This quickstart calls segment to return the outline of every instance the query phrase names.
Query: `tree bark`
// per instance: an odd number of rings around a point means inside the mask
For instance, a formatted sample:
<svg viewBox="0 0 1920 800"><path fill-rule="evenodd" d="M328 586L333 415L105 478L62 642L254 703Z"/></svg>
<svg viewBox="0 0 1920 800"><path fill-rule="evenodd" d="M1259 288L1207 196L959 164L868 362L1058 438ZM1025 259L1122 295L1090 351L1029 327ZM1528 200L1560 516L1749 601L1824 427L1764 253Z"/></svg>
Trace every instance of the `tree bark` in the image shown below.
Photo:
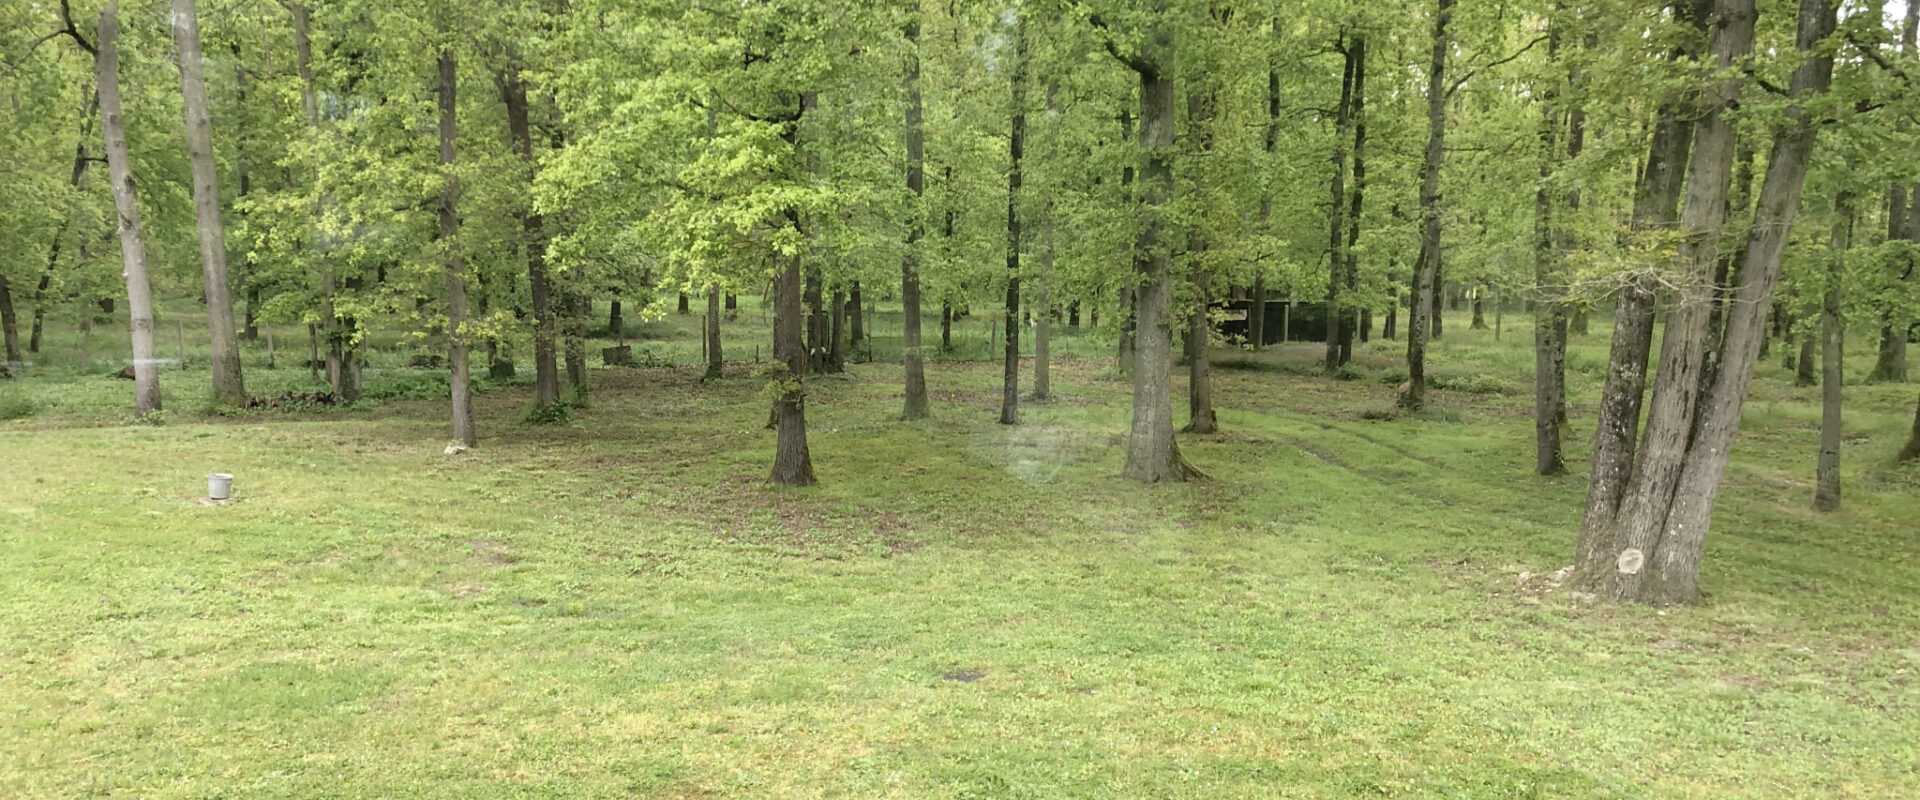
<svg viewBox="0 0 1920 800"><path fill-rule="evenodd" d="M1040 274L1034 301L1034 385L1032 398L1043 402L1050 396L1050 354L1052 317L1054 309L1051 293L1054 276L1055 253L1053 236L1055 211L1054 192L1048 190L1042 211L1041 228ZM1047 130L1048 153L1046 158L1050 166L1059 164L1058 139L1061 110L1058 101L1058 79L1048 82L1045 94L1049 123ZM1077 305L1073 313L1073 321L1077 326Z"/></svg>
<svg viewBox="0 0 1920 800"><path fill-rule="evenodd" d="M1019 212L1023 175L1023 158L1026 118L1027 47L1023 28L1025 19L1023 14L1015 23L1012 32L1011 107L1009 145L1009 162L1006 225L1007 247L1006 260L1007 268L1005 297L1003 387L1002 405L999 420L1002 425L1018 423L1019 344L1020 320L1020 260L1022 241L1022 220Z"/></svg>
<svg viewBox="0 0 1920 800"><path fill-rule="evenodd" d="M1721 368L1687 428L1692 437L1681 452L1681 467L1668 479L1673 485L1664 508L1650 503L1651 514L1641 518L1635 492L1630 492L1616 525L1628 534L1620 539L1627 547L1606 555L1617 567L1604 589L1609 597L1653 604L1688 603L1698 600L1698 572L1711 517L1746 394L1751 383L1767 308L1796 210L1815 138L1815 123L1804 103L1826 90L1832 76L1833 56L1818 50L1836 26L1836 7L1827 0L1801 0L1795 48L1804 59L1788 83L1792 100L1783 122L1777 125L1765 180L1728 320ZM1723 0L1716 9L1716 45L1723 35L1751 39L1752 3L1748 0ZM1636 465L1635 490L1644 485L1642 476L1670 472L1648 456L1656 447L1654 425L1649 421L1648 443ZM1697 192L1689 185L1689 206ZM1708 156L1696 153L1696 162Z"/></svg>
<svg viewBox="0 0 1920 800"><path fill-rule="evenodd" d="M774 359L785 368L785 374L775 374L780 390L773 403L772 414L777 431L776 452L771 478L777 484L792 486L810 486L816 482L807 441L805 417L805 373L810 359L801 332L802 321L808 319L802 300L802 248L796 248L792 254L785 254L784 262L776 272L774 284ZM807 163L800 134L800 125L815 102L812 93L800 93L791 123L786 128L784 137L794 154L797 163ZM790 206L783 212L787 222L804 241L806 234L799 208ZM817 305L817 283L813 288Z"/></svg>
<svg viewBox="0 0 1920 800"><path fill-rule="evenodd" d="M905 390L902 417L909 420L927 418L929 411L922 347L921 290L919 275L920 243L924 234L924 137L923 108L920 84L919 21L917 11L906 29L910 50L905 83L907 97L906 120L906 184L918 209L910 215L906 250L901 266L902 282L903 330L902 337Z"/></svg>
<svg viewBox="0 0 1920 800"><path fill-rule="evenodd" d="M1636 275L1619 289L1606 378L1601 397L1587 500L1577 544L1575 566L1583 570L1606 569L1601 547L1607 543L1633 468L1654 326L1655 284L1650 276ZM1657 109L1647 160L1637 179L1632 223L1633 231L1664 231L1678 224L1678 205L1691 149L1692 125L1690 111L1678 97L1663 100ZM1680 21L1704 33L1708 9L1707 0L1678 0L1673 9ZM1696 54L1685 46L1669 51L1664 60L1677 63L1695 58Z"/></svg>
<svg viewBox="0 0 1920 800"><path fill-rule="evenodd" d="M618 338L624 336L624 323L622 301L616 297L610 299L608 310L608 319L607 328L609 335Z"/></svg>
<svg viewBox="0 0 1920 800"><path fill-rule="evenodd" d="M825 367L828 373L841 373L845 372L846 330L846 295L844 290L836 287L831 294L830 303L830 335Z"/></svg>
<svg viewBox="0 0 1920 800"><path fill-rule="evenodd" d="M1327 322L1325 344L1324 369L1330 374L1343 363L1340 358L1340 345L1345 335L1345 314L1341 306L1342 292L1345 286L1344 272L1345 268L1343 222L1347 202L1345 184L1347 164L1346 138L1352 122L1353 94L1356 70L1355 47L1342 41L1336 45L1343 54L1343 70L1338 104L1336 108L1336 127L1331 158L1333 172L1329 184L1330 201L1328 215L1328 281L1325 297L1325 317Z"/></svg>
<svg viewBox="0 0 1920 800"><path fill-rule="evenodd" d="M1908 439L1896 457L1896 463L1905 463L1920 460L1920 402L1916 402L1915 418Z"/></svg>
<svg viewBox="0 0 1920 800"><path fill-rule="evenodd" d="M4 275L0 275L0 339L4 340L5 365L17 369L24 364L20 346L17 317L9 285Z"/></svg>
<svg viewBox="0 0 1920 800"><path fill-rule="evenodd" d="M559 401L559 379L556 352L557 323L553 306L552 289L546 265L547 239L542 216L533 210L530 204L515 205L513 214L519 219L526 255L531 305L534 318L534 335L532 344L535 366L536 405L545 408ZM529 171L528 179L538 166L533 150L528 98L520 66L517 62L496 76L507 114L509 131L517 153Z"/></svg>
<svg viewBox="0 0 1920 800"><path fill-rule="evenodd" d="M1361 230L1363 202L1366 185L1365 159L1367 132L1365 109L1366 45L1364 38L1356 37L1350 48L1354 62L1352 100L1349 111L1353 126L1352 169L1352 186L1349 209L1346 215L1348 230L1343 254L1344 258L1343 277L1348 298L1346 312L1341 317L1341 334L1338 351L1338 361L1342 366L1350 361L1356 332L1354 321L1358 319L1358 335L1365 342L1370 321L1365 308L1355 309L1351 298L1358 295L1359 281L1358 247Z"/></svg>
<svg viewBox="0 0 1920 800"><path fill-rule="evenodd" d="M1795 365L1795 387L1809 387L1817 385L1818 379L1816 372L1816 335L1802 331Z"/></svg>
<svg viewBox="0 0 1920 800"><path fill-rule="evenodd" d="M1128 276L1120 289L1118 314L1119 326L1116 357L1116 372L1123 377L1132 375L1137 360L1136 347L1136 307L1138 271L1136 262L1136 274ZM1134 162L1123 162L1121 178L1121 195L1129 203L1134 202L1133 190L1136 168ZM1134 142L1136 138L1134 117L1130 110L1123 109L1119 115L1123 135L1122 142Z"/></svg>
<svg viewBox="0 0 1920 800"><path fill-rule="evenodd" d="M217 404L243 408L247 403L233 313L216 171L212 149L212 133L195 0L171 0L171 23L178 52L197 233L202 267L210 337L210 358L213 398Z"/></svg>
<svg viewBox="0 0 1920 800"><path fill-rule="evenodd" d="M123 276L128 294L135 389L135 416L140 417L163 409L155 341L155 320L146 260L146 242L139 211L136 186L131 171L117 72L118 52L117 2L109 2L101 13L96 37L96 76L106 155L118 219L118 232L123 258Z"/></svg>
<svg viewBox="0 0 1920 800"><path fill-rule="evenodd" d="M1813 506L1815 510L1826 512L1838 510L1841 503L1840 451L1842 427L1843 352L1844 322L1841 313L1845 254L1850 247L1854 213L1850 193L1843 190L1835 198L1835 220L1828 261L1821 322L1822 356L1822 410L1819 449L1816 468L1816 488Z"/></svg>
<svg viewBox="0 0 1920 800"><path fill-rule="evenodd" d="M1542 150L1535 200L1535 279L1537 298L1534 315L1536 474L1547 476L1567 474L1562 448L1562 433L1565 422L1565 360L1567 341L1567 317L1563 299L1565 282L1553 225L1554 192L1550 189L1558 150L1556 135L1560 123L1559 112L1553 103L1555 92L1550 88L1542 92L1540 135ZM1557 38L1549 38L1549 62L1557 55Z"/></svg>
<svg viewBox="0 0 1920 800"><path fill-rule="evenodd" d="M448 338L453 437L468 448L477 444L469 378L469 356L465 330L467 303L464 263L457 238L459 233L457 205L460 188L458 179L452 168L455 162L457 78L457 62L451 44L442 46L437 59L439 163L444 181L439 204L439 236L447 290ZM440 22L444 30L447 22L443 16Z"/></svg>
<svg viewBox="0 0 1920 800"><path fill-rule="evenodd" d="M1137 339L1133 383L1133 416L1124 476L1141 482L1183 481L1206 477L1183 458L1174 437L1170 393L1171 350L1168 317L1171 304L1170 243L1165 235L1172 200L1175 114L1173 76L1174 38L1164 18L1167 4L1162 0L1151 9L1156 20L1146 33L1145 55L1131 63L1140 80L1140 200L1144 217L1135 246Z"/></svg>
<svg viewBox="0 0 1920 800"><path fill-rule="evenodd" d="M724 357L722 347L720 324L721 299L722 293L718 282L712 282L709 287L707 295L707 312L704 321L704 342L707 356L705 373L702 379L710 381L722 378L724 373Z"/></svg>
<svg viewBox="0 0 1920 800"><path fill-rule="evenodd" d="M1208 349L1211 331L1208 317L1210 289L1205 257L1210 246L1202 226L1193 225L1188 234L1188 257L1194 294L1184 341L1189 370L1189 423L1184 430L1191 433L1210 434L1218 431L1217 417L1211 401L1210 368ZM1206 163L1212 151L1214 138L1212 128L1216 104L1211 85L1189 90L1189 120L1200 167L1194 171L1194 195L1205 198Z"/></svg>
<svg viewBox="0 0 1920 800"><path fill-rule="evenodd" d="M848 341L850 345L859 343L865 336L862 311L863 307L863 300L861 288L859 281L852 281L848 291L848 299L846 311L848 316Z"/></svg>
<svg viewBox="0 0 1920 800"><path fill-rule="evenodd" d="M1399 408L1416 412L1424 407L1425 375L1425 353L1428 337L1438 335L1439 304L1437 291L1441 259L1441 218L1439 182L1444 152L1446 85L1445 80L1446 55L1450 45L1448 31L1454 0L1436 0L1427 95L1428 139L1424 155L1420 199L1423 223L1419 263L1415 267L1411 284L1412 304L1408 327L1408 379L1397 400Z"/></svg>

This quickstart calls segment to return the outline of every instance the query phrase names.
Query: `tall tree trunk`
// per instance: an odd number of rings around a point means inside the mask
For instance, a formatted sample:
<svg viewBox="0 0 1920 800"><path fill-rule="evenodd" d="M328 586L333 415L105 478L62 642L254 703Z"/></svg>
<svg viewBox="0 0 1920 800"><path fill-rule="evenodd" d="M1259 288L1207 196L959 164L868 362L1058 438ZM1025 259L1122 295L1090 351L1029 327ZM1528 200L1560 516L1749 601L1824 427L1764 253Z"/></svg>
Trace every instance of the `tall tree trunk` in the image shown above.
<svg viewBox="0 0 1920 800"><path fill-rule="evenodd" d="M4 339L5 363L0 365L18 368L25 363L21 352L18 328L18 320L9 285L4 275L0 275L0 339Z"/></svg>
<svg viewBox="0 0 1920 800"><path fill-rule="evenodd" d="M33 319L27 350L31 353L40 353L48 293L65 238L71 228L72 216L63 219L60 229L50 247L47 264L38 282L33 297ZM70 174L69 186L78 190L92 160L88 154L87 143L92 137L98 102L96 88L90 84L83 89L84 109ZM86 243L90 237L83 234L80 238L79 251L84 261L87 252Z"/></svg>
<svg viewBox="0 0 1920 800"><path fill-rule="evenodd" d="M1255 264L1256 271L1251 293L1247 327L1249 343L1256 352L1265 348L1268 323L1266 308L1268 291L1265 280L1268 269L1264 260ZM1279 70L1270 63L1267 74L1266 109L1263 148L1271 164L1275 159L1278 147L1282 96ZM1260 216L1261 230L1268 233L1271 229L1273 188L1269 188L1261 195ZM1277 16L1270 27L1270 35L1278 36L1280 24Z"/></svg>
<svg viewBox="0 0 1920 800"><path fill-rule="evenodd" d="M677 313L684 316L690 314L690 302L689 295L683 291L678 293Z"/></svg>
<svg viewBox="0 0 1920 800"><path fill-rule="evenodd" d="M848 290L848 298L846 310L848 317L848 341L850 345L856 344L865 338L863 315L863 297L859 281L853 281Z"/></svg>
<svg viewBox="0 0 1920 800"><path fill-rule="evenodd" d="M1618 296L1606 378L1601 397L1587 497L1574 564L1581 569L1604 568L1602 546L1607 543L1632 472L1654 327L1655 286L1651 278L1637 277L1621 287ZM1632 225L1634 232L1665 231L1678 224L1678 206L1691 149L1693 123L1686 103L1677 97L1663 100L1657 110L1647 159L1636 183ZM1673 12L1683 22L1704 33L1710 4L1705 0L1677 0ZM1671 50L1664 59L1669 62L1689 61L1698 55L1686 46Z"/></svg>
<svg viewBox="0 0 1920 800"><path fill-rule="evenodd" d="M802 301L805 306L806 322L806 361L810 374L822 374L826 371L829 342L829 317L823 296L822 279L817 270L807 270L805 275Z"/></svg>
<svg viewBox="0 0 1920 800"><path fill-rule="evenodd" d="M1136 347L1136 310L1138 290L1136 283L1138 274L1127 276L1120 289L1118 314L1119 324L1116 358L1116 370L1122 377L1132 375L1137 360ZM1126 202L1134 202L1133 187L1136 169L1133 161L1125 161L1121 176L1121 195ZM1119 115L1123 135L1122 142L1134 142L1136 138L1134 118L1130 110L1123 109Z"/></svg>
<svg viewBox="0 0 1920 800"><path fill-rule="evenodd" d="M943 353L952 351L951 329L954 313L951 304L943 302L941 320L941 349Z"/></svg>
<svg viewBox="0 0 1920 800"><path fill-rule="evenodd" d="M244 303L241 323L243 339L250 342L258 341L259 335L257 314L260 301L260 289L255 274L257 265L252 254L252 248L247 248L238 273L234 279L235 286L241 289ZM234 156L234 165L238 186L238 197L243 207L251 193L251 188L246 145L250 140L249 132L244 124L245 114L240 114L234 127L239 131ZM242 108L248 107L246 74L239 42L235 40L230 46L234 61L234 79L237 105ZM241 211L242 226L246 225L246 211Z"/></svg>
<svg viewBox="0 0 1920 800"><path fill-rule="evenodd" d="M802 248L796 248L776 271L774 285L774 359L785 367L786 374L775 376L780 391L773 403L772 414L777 431L776 453L771 478L777 485L808 486L816 482L807 441L804 409L805 395L805 373L809 360L801 330L803 320L808 319L802 301ZM808 163L800 135L800 124L816 102L811 92L798 95L795 114L784 135L799 164ZM785 220L804 241L807 233L798 208L790 207L784 211ZM812 287L817 304L817 284Z"/></svg>
<svg viewBox="0 0 1920 800"><path fill-rule="evenodd" d="M1441 229L1439 182L1444 152L1446 84L1445 71L1449 40L1448 29L1455 0L1436 0L1436 12L1433 23L1427 97L1428 139L1424 155L1420 199L1423 223L1419 263L1415 265L1411 287L1412 303L1408 327L1408 379L1398 398L1398 405L1405 410L1418 411L1424 407L1425 375L1425 352L1429 335L1438 335L1438 296L1428 288L1437 286L1440 271Z"/></svg>
<svg viewBox="0 0 1920 800"><path fill-rule="evenodd" d="M1535 281L1537 297L1534 316L1536 473L1547 477L1567 473L1562 448L1562 429L1565 422L1565 358L1567 342L1567 317L1563 299L1566 280L1562 272L1553 223L1554 195L1550 188L1557 152L1556 134L1560 123L1559 112L1553 103L1555 92L1550 88L1542 92L1540 138L1543 147L1535 198ZM1549 33L1549 62L1557 55L1557 34Z"/></svg>
<svg viewBox="0 0 1920 800"><path fill-rule="evenodd" d="M1915 326L1911 310L1890 309L1884 313L1879 346L1870 380L1886 382L1905 382L1908 378L1906 350L1909 336ZM1920 241L1920 182L1909 186L1896 185L1889 188L1888 219L1888 240L1903 239L1910 242ZM1920 3L1909 0L1905 4L1905 16L1901 34L1901 53L1911 56L1920 44ZM1901 277L1902 282L1915 280L1917 269L1909 262Z"/></svg>
<svg viewBox="0 0 1920 800"><path fill-rule="evenodd" d="M1143 217L1134 252L1138 291L1136 305L1136 345L1133 388L1133 416L1124 476L1141 482L1182 481L1205 477L1182 457L1174 437L1170 392L1171 355L1169 321L1171 301L1170 254L1165 240L1168 213L1172 206L1175 111L1173 77L1174 38L1166 22L1156 22L1147 34L1146 55L1132 64L1140 80L1140 195ZM1166 3L1162 0L1151 9L1156 19L1166 14Z"/></svg>
<svg viewBox="0 0 1920 800"><path fill-rule="evenodd" d="M1908 439L1896 457L1896 463L1905 463L1920 460L1920 402L1917 402L1914 422Z"/></svg>
<svg viewBox="0 0 1920 800"><path fill-rule="evenodd" d="M930 416L922 349L921 289L919 275L920 245L924 232L923 213L910 214L906 251L901 266L902 282L903 329L902 340L905 390L902 415L905 420L922 419ZM924 209L924 138L923 109L920 85L919 21L917 9L906 30L911 51L905 80L907 98L906 119L906 184L915 204Z"/></svg>
<svg viewBox="0 0 1920 800"><path fill-rule="evenodd" d="M1022 220L1018 208L1021 196L1026 115L1027 48L1024 29L1025 15L1015 22L1012 32L1013 62L1010 72L1011 98L1008 187L1006 225L1007 247L1006 260L1007 268L1005 297L1003 387L1002 404L999 421L1002 425L1018 423L1020 299L1020 262Z"/></svg>
<svg viewBox="0 0 1920 800"><path fill-rule="evenodd" d="M560 288L559 313L564 315L559 322L565 370L567 377L571 403L577 405L585 404L589 391L586 352L586 344L591 302L588 295L576 278L572 281L563 280Z"/></svg>
<svg viewBox="0 0 1920 800"><path fill-rule="evenodd" d="M1035 342L1034 347L1034 386L1032 398L1042 401L1048 399L1050 392L1050 364L1051 326L1054 310L1051 294L1055 257L1053 236L1055 211L1054 192L1048 190L1042 211L1041 228L1040 276L1035 294L1034 309ZM1048 152L1047 161L1049 165L1059 165L1058 128L1061 112L1058 100L1058 79L1049 80L1045 93L1049 124L1047 131ZM1073 314L1073 321L1077 326L1077 305Z"/></svg>
<svg viewBox="0 0 1920 800"><path fill-rule="evenodd" d="M1336 127L1331 157L1333 172L1329 184L1330 201L1328 215L1328 280L1325 297L1326 326L1324 368L1330 373L1340 366L1340 344L1345 335L1345 313L1341 306L1342 292L1345 286L1344 272L1345 268L1343 218L1347 203L1345 184L1347 163L1346 139L1352 118L1353 93L1356 69L1355 47L1344 42L1336 45L1343 54L1343 70L1338 104L1336 108Z"/></svg>
<svg viewBox="0 0 1920 800"><path fill-rule="evenodd" d="M135 413L139 418L163 409L155 341L155 320L146 260L146 242L140 216L135 183L131 171L117 74L118 52L117 2L109 2L101 13L96 37L96 80L109 173L118 219L118 231L123 259L123 275L128 294L132 354L135 379Z"/></svg>
<svg viewBox="0 0 1920 800"><path fill-rule="evenodd" d="M1737 98L1743 80L1736 75L1717 79L1704 90L1694 128L1694 142L1679 230L1681 236L1676 257L1681 282L1663 331L1660 360L1648 409L1643 443L1633 464L1633 475L1618 508L1609 546L1600 548L1600 563L1580 565L1596 591L1615 601L1642 600L1670 603L1664 584L1679 552L1670 550L1664 562L1651 559L1666 536L1664 524L1694 431L1714 292L1712 280L1726 211L1737 139L1727 112ZM1756 17L1753 0L1718 0L1709 50L1713 68L1725 71L1751 51Z"/></svg>
<svg viewBox="0 0 1920 800"><path fill-rule="evenodd" d="M1617 567L1606 591L1611 598L1659 604L1697 601L1700 559L1743 403L1751 382L1767 308L1799 201L1816 134L1815 121L1804 103L1827 90L1834 66L1831 51L1820 53L1821 44L1836 28L1836 7L1827 0L1801 0L1795 48L1804 59L1788 83L1792 103L1775 129L1767 173L1726 329L1722 366L1714 383L1699 400L1686 446L1665 507L1652 506L1651 519L1637 516L1636 491L1630 491L1616 525L1629 535L1618 540L1627 547L1605 555ZM1745 0L1723 0L1716 10L1715 55L1726 52L1719 46L1722 36L1751 41L1752 2ZM1650 419L1648 442L1635 466L1635 490L1641 488L1642 476L1668 472L1649 456L1662 447ZM1697 146L1696 163L1712 152L1703 137ZM1649 528L1655 535L1644 541L1634 538ZM1689 185L1689 211L1696 191ZM1656 387L1656 412L1661 399ZM1712 120L1703 118L1702 129Z"/></svg>
<svg viewBox="0 0 1920 800"><path fill-rule="evenodd" d="M1798 334L1800 338L1795 367L1795 387L1809 387L1817 385L1818 379L1816 372L1816 353L1817 335L1804 331Z"/></svg>
<svg viewBox="0 0 1920 800"><path fill-rule="evenodd" d="M515 205L513 213L519 219L526 255L531 305L534 318L533 352L535 365L536 404L544 408L559 401L559 379L556 352L557 323L553 306L552 289L546 265L547 238L542 217L529 204ZM531 179L537 163L533 148L528 98L520 66L517 61L496 76L507 115L509 131L516 150L529 172L527 177Z"/></svg>
<svg viewBox="0 0 1920 800"><path fill-rule="evenodd" d="M212 133L195 0L171 0L171 22L178 52L194 205L210 334L210 357L213 397L218 404L243 408L247 403L233 313L216 171L212 149Z"/></svg>
<svg viewBox="0 0 1920 800"><path fill-rule="evenodd" d="M1187 334L1184 338L1186 355L1189 367L1189 393L1190 421L1185 431L1207 435L1218 431L1217 418L1211 401L1210 368L1208 349L1211 331L1209 320L1209 279L1205 265L1209 244L1202 226L1194 225L1189 229L1188 244L1191 278L1194 291ZM1212 130L1216 104L1212 86L1204 84L1188 92L1188 112L1195 152L1199 165L1195 172L1193 193L1203 199L1206 189L1205 172L1213 147L1214 135Z"/></svg>
<svg viewBox="0 0 1920 800"><path fill-rule="evenodd" d="M464 263L458 240L459 228L457 205L460 189L458 179L452 168L455 162L457 78L457 63L451 44L442 46L437 59L438 84L437 88L439 159L444 181L439 204L439 237L447 289L448 338L451 399L454 438L469 448L477 444L469 376L469 359L466 325L467 303ZM443 16L440 22L444 30L447 22Z"/></svg>
<svg viewBox="0 0 1920 800"><path fill-rule="evenodd" d="M826 356L826 371L832 373L841 373L845 372L846 328L846 294L843 289L836 287L831 294L830 305L830 333L828 350Z"/></svg>
<svg viewBox="0 0 1920 800"><path fill-rule="evenodd" d="M1844 320L1841 315L1844 267L1842 258L1850 247L1854 212L1850 193L1843 190L1835 198L1835 222L1831 240L1822 310L1821 328L1822 350L1822 412L1814 504L1815 510L1826 512L1838 510L1841 500L1840 456L1842 413Z"/></svg>
<svg viewBox="0 0 1920 800"><path fill-rule="evenodd" d="M1367 133L1365 110L1366 46L1364 38L1356 37L1350 47L1353 63L1352 100L1349 111L1353 126L1352 171L1352 187L1347 216L1347 238L1343 252L1345 291L1350 299L1344 306L1354 306L1351 298L1357 296L1359 287L1358 249L1365 188L1365 157ZM1337 359L1342 366L1350 361L1356 330L1352 323L1358 316L1360 338L1364 342L1370 322L1366 309L1349 309L1341 318L1341 334Z"/></svg>
<svg viewBox="0 0 1920 800"><path fill-rule="evenodd" d="M616 297L610 299L608 310L608 319L607 328L609 335L618 338L624 336L624 323L622 301Z"/></svg>
<svg viewBox="0 0 1920 800"><path fill-rule="evenodd" d="M707 351L706 380L717 380L723 377L724 365L720 326L721 289L719 282L712 282L709 287L707 295L707 313L704 321L705 347Z"/></svg>

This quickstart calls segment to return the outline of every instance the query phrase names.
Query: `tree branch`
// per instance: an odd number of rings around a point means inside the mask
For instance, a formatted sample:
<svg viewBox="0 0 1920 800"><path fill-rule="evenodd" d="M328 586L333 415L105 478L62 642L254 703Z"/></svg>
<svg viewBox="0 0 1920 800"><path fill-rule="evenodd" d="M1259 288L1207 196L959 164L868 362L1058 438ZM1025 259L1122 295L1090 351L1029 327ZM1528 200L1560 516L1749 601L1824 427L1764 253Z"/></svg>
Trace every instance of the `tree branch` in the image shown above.
<svg viewBox="0 0 1920 800"><path fill-rule="evenodd" d="M1550 39L1549 34L1542 34L1529 42L1514 52L1504 57L1468 70L1455 80L1442 95L1450 97L1465 83L1483 71L1514 61L1537 45Z"/></svg>
<svg viewBox="0 0 1920 800"><path fill-rule="evenodd" d="M1100 38L1104 47L1115 59L1136 72L1146 74L1155 73L1155 67L1148 62L1136 56L1129 56L1122 53L1118 48L1113 37L1112 30L1099 14L1095 13L1089 15L1089 21L1101 34Z"/></svg>

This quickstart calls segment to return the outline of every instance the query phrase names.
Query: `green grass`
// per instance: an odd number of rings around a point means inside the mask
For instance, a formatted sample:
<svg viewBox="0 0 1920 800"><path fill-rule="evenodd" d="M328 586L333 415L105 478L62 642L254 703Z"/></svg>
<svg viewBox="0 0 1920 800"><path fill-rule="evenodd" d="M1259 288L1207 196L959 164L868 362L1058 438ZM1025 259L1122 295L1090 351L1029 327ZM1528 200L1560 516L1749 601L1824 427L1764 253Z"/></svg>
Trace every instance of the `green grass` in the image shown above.
<svg viewBox="0 0 1920 800"><path fill-rule="evenodd" d="M1101 358L1066 358L1055 366L1056 401L1023 406L1025 425L997 426L998 366L943 360L930 365L934 420L898 423L898 365L874 362L810 383L809 424L820 487L794 491L765 483L773 442L751 363L702 385L691 318L668 318L650 341L687 367L595 371L593 403L556 426L523 423L532 393L516 383L479 394L480 448L449 458L444 402L394 391L354 409L203 417L178 401L164 427L123 425L130 383L51 368L0 389L32 407L0 433L0 797L217 797L1658 798L1911 797L1920 787L1919 471L1888 465L1912 410L1912 386L1848 386L1845 510L1810 512L1819 389L1796 389L1775 362L1762 368L1709 545L1700 608L1590 607L1535 579L1568 563L1585 482L1532 478L1528 338L1512 319L1502 343L1460 325L1436 346L1434 371L1485 385L1433 392L1436 413L1378 423L1360 417L1391 402L1399 342L1358 345L1359 381L1318 377L1316 344L1222 357L1215 390L1224 434L1181 441L1212 484L1144 487L1120 480L1129 393ZM1573 367L1574 462L1580 469L1602 370ZM369 390L421 381L398 354L375 353ZM253 391L307 385L304 368L257 369L249 352ZM202 506L205 473L235 472L235 502ZM1604 363L1604 341L1579 340L1569 364ZM765 336L745 309L728 346ZM169 372L169 391L186 396L202 375Z"/></svg>

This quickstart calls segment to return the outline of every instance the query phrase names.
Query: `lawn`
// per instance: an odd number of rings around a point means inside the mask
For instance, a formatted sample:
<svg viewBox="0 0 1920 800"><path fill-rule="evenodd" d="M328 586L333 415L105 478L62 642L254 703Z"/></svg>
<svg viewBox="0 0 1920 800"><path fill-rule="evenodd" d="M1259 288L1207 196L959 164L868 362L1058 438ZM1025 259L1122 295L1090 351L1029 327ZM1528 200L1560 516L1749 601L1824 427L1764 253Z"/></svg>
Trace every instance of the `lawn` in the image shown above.
<svg viewBox="0 0 1920 800"><path fill-rule="evenodd" d="M1129 396L1094 334L1066 344L1051 403L1024 405L1025 425L996 425L999 366L978 360L933 362L934 420L899 423L899 366L870 362L810 383L809 426L819 488L788 490L766 483L773 442L752 363L735 363L720 383L700 384L693 320L673 317L647 326L670 367L594 370L592 404L558 427L522 423L532 393L522 382L488 387L477 397L481 447L452 457L432 373L404 370L404 353L379 354L360 407L206 417L193 408L202 372L171 372L165 425L128 424L129 384L76 366L0 385L0 467L0 797L369 797L1434 798L1915 797L1920 777L1920 471L1889 466L1912 412L1912 386L1848 386L1845 509L1829 516L1810 512L1819 397L1769 362L1757 382L1708 548L1702 607L1663 609L1591 606L1551 583L1571 554L1605 341L1580 339L1571 357L1574 478L1533 478L1527 328L1509 313L1503 342L1458 322L1435 352L1438 408L1419 417L1368 421L1391 404L1398 343L1363 344L1349 381L1311 374L1316 345L1215 356L1222 435L1181 439L1213 482L1145 487L1120 480ZM311 385L282 342L276 371L248 350L255 393ZM208 471L234 472L236 500L216 507L199 501ZM730 358L765 335L746 311L728 331Z"/></svg>

